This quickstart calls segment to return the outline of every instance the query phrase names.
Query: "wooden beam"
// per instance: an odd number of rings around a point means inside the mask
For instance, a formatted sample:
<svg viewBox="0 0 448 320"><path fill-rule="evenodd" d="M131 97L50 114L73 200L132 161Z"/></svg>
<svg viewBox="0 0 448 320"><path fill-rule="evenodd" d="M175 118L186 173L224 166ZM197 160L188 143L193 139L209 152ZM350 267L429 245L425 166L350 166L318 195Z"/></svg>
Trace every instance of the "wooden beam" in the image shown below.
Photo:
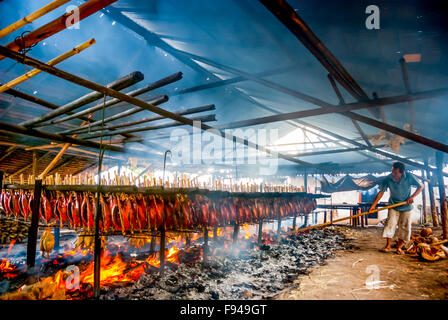
<svg viewBox="0 0 448 320"><path fill-rule="evenodd" d="M408 71L407 72L406 62L404 58L402 58L399 60L401 67L403 81L406 91L408 94L412 93L409 80ZM413 101L409 101L408 104L409 104L410 124L410 131L414 133L415 123L415 117L414 106Z"/></svg>
<svg viewBox="0 0 448 320"><path fill-rule="evenodd" d="M58 165L53 167L48 173L49 174L51 174L55 173L62 168L69 164L75 159L76 159L76 156L73 156L69 157L63 161Z"/></svg>
<svg viewBox="0 0 448 320"><path fill-rule="evenodd" d="M313 32L305 22L289 4L284 0L260 0L260 2L290 30L317 59L353 97L359 101L368 99L368 96L345 69L342 65L331 52ZM369 110L378 119L379 113L369 109Z"/></svg>
<svg viewBox="0 0 448 320"><path fill-rule="evenodd" d="M17 147L15 146L10 146L5 152L5 154L0 157L0 161L2 161L8 157L14 152L16 151Z"/></svg>
<svg viewBox="0 0 448 320"><path fill-rule="evenodd" d="M63 155L65 152L70 146L70 144L68 143L64 145L64 146L59 152L52 160L47 166L41 174L40 174L38 179L41 180L45 177L47 173L51 170Z"/></svg>
<svg viewBox="0 0 448 320"><path fill-rule="evenodd" d="M98 100L104 97L104 93L95 91L93 91L66 104L61 106L56 109L36 118L21 123L19 124L28 127L35 127L47 125L48 124L40 124L44 121L72 111L76 109ZM137 71L138 72L133 72L110 83L104 87L109 88L115 90L121 90L128 87L133 85L143 80L144 76L142 73Z"/></svg>
<svg viewBox="0 0 448 320"><path fill-rule="evenodd" d="M55 58L47 62L47 64L53 66L79 53L93 45L96 41L93 38L89 40L74 48ZM4 92L9 89L37 75L43 71L37 69L33 69L18 77L12 80L7 83L0 86L0 93Z"/></svg>
<svg viewBox="0 0 448 320"><path fill-rule="evenodd" d="M37 162L42 160L46 157L51 154L51 152L47 152L42 156L38 158L36 162L34 160L29 164L13 173L8 175L8 177L12 177L30 168L31 167L33 167L34 163L38 163Z"/></svg>
<svg viewBox="0 0 448 320"><path fill-rule="evenodd" d="M81 173L98 165L97 161L92 163L87 165L83 168L73 173L72 174L72 175L76 175Z"/></svg>
<svg viewBox="0 0 448 320"><path fill-rule="evenodd" d="M35 263L36 249L37 243L38 227L40 212L39 214L40 208L41 195L42 185L42 180L35 180L34 190L33 195L34 193L34 201L32 202L32 206L31 225L28 232L27 253L27 265L29 269L34 267Z"/></svg>
<svg viewBox="0 0 448 320"><path fill-rule="evenodd" d="M179 72L159 80L143 87L132 91L126 94L135 97L151 91L167 85L182 79L182 74L183 73ZM73 114L67 117L62 118L49 121L46 125L54 124L67 121L83 115L89 114L104 109L102 108L106 109L117 104L122 101L118 99L110 99L104 103L100 103L95 106L88 108Z"/></svg>
<svg viewBox="0 0 448 320"><path fill-rule="evenodd" d="M351 118L378 128L392 133L423 145L425 145L434 149L445 152L448 152L448 145L442 143L425 137L417 134L385 123L353 112L348 112L344 113Z"/></svg>
<svg viewBox="0 0 448 320"><path fill-rule="evenodd" d="M175 91L174 91L168 95L173 96L180 95L184 94L196 92L208 89L224 86L241 82L249 80L246 77L238 76L233 78L224 80L219 80L205 83L200 85ZM286 73L298 68L297 66L291 66L289 67L281 68L254 74L254 76L261 77L265 77L277 74Z"/></svg>
<svg viewBox="0 0 448 320"><path fill-rule="evenodd" d="M89 128L95 128L93 127L101 126L106 123L124 118L137 113L146 110L139 107L135 107L123 111L113 115L97 121L89 123L89 126L85 128L83 127L79 127L75 129L72 129L60 132L61 134L80 133L85 133L90 132ZM164 103L168 101L168 96L164 95L159 96L155 97L149 101L150 104L156 106ZM161 117L163 119L165 118Z"/></svg>
<svg viewBox="0 0 448 320"><path fill-rule="evenodd" d="M422 213L422 219L423 223L426 223L427 221L427 207L426 196L426 192L425 183L427 179L425 178L425 174L426 174L424 169L421 170L421 175L423 179L422 183L424 187L423 191L422 192L422 204L423 208Z"/></svg>
<svg viewBox="0 0 448 320"><path fill-rule="evenodd" d="M120 135L138 132L143 132L148 131L159 130L161 129L175 127L185 125L180 122L168 122L163 124L157 125L149 125L132 128L127 128L120 130L116 130L108 131L92 135L85 136L85 139L97 138L102 136L104 137L116 135ZM214 114L210 115L202 116L191 118L191 120L201 122L205 122L216 121L215 115Z"/></svg>
<svg viewBox="0 0 448 320"><path fill-rule="evenodd" d="M8 57L18 62L34 67L38 68L48 73L71 82L113 97L153 112L184 124L192 126L196 125L193 120L184 117L160 108L152 105L146 102L127 95L120 92L100 85L90 81L45 64L28 56L24 57L16 52L12 51L0 45L0 54ZM226 134L218 130L209 130L214 134L230 140L236 139L238 143L247 145L249 147L253 148L265 153L272 154L273 152L259 145L245 139ZM274 153L280 158L305 166L316 167L325 172L325 168L319 165L316 165L302 161L281 153ZM199 123L199 129L203 130L216 129L203 123ZM82 144L78 141L64 141L66 142ZM48 138L50 133L45 133ZM0 127L3 125L0 121ZM112 146L105 146L110 148ZM7 125L11 128L10 124ZM81 141L84 143L87 141Z"/></svg>
<svg viewBox="0 0 448 320"><path fill-rule="evenodd" d="M43 131L24 127L1 121L0 122L0 131L5 131L14 133L19 134L55 141L67 143L76 144L83 146L98 149L102 148L100 144L94 142L67 137L62 135ZM125 148L104 144L103 143L102 147L107 150L118 152L125 152Z"/></svg>
<svg viewBox="0 0 448 320"><path fill-rule="evenodd" d="M73 16L74 11L65 14L37 29L23 36L23 42L25 47L27 48L69 27L75 23L78 22L100 10L117 1L118 0L89 0L76 9L79 15L77 15L78 21L73 21L75 20ZM18 51L21 49L20 44L15 41L13 41L6 45L6 47L14 51ZM5 56L0 55L0 60L4 60Z"/></svg>
<svg viewBox="0 0 448 320"><path fill-rule="evenodd" d="M429 169L426 170L427 174L427 178L430 180L428 182L427 180L430 203L431 212L432 222L433 227L438 227L439 225L439 221L438 217L437 208L435 204L435 198L434 194L433 183L432 184L433 178L432 173ZM426 157L425 162L425 164L428 168L428 160Z"/></svg>
<svg viewBox="0 0 448 320"><path fill-rule="evenodd" d="M443 175L443 167L444 163L443 159L444 155L442 152L436 152L436 164L437 168L436 173L438 182L440 201L441 218L441 222L443 234L443 239L448 239L448 210L447 206L446 197L445 187Z"/></svg>
<svg viewBox="0 0 448 320"><path fill-rule="evenodd" d="M339 102L340 105L346 104L341 93L338 88L336 83L332 75L328 73L328 78L333 89L338 98ZM358 122L355 120L351 119L352 122L355 127L361 136L368 146L372 146L367 136L360 126Z"/></svg>
<svg viewBox="0 0 448 320"><path fill-rule="evenodd" d="M42 16L48 13L70 1L71 0L55 0L50 3L37 10L21 19L10 25L1 30L0 31L0 39L15 31L30 23Z"/></svg>
<svg viewBox="0 0 448 320"><path fill-rule="evenodd" d="M114 130L125 127L151 122L166 119L161 116L156 116L154 117L150 117L142 118L138 120L125 122L118 124L101 127L101 123L98 123L93 129L91 124L89 128L85 128L84 131L77 130L78 133L83 132L89 132L89 133L98 131L107 130ZM181 111L177 111L174 113L181 115L186 115L198 113L206 111L216 110L215 105L211 104L213 105L208 105L200 107L186 109Z"/></svg>
<svg viewBox="0 0 448 320"><path fill-rule="evenodd" d="M343 105L331 105L319 108L293 112L267 116L253 119L234 122L217 126L216 128L226 128L226 129L243 127L270 123L288 120L335 113L341 113L353 119L372 125L373 121L376 121L374 126L377 126L380 122L376 120L368 121L371 119L349 111L370 108L385 105L391 105L406 102L412 100L419 100L432 98L441 96L448 95L448 87L439 89L424 91L407 95L392 96L378 99L361 102L356 102ZM404 131L404 130L385 124L381 128L385 130L399 135L397 129Z"/></svg>
<svg viewBox="0 0 448 320"><path fill-rule="evenodd" d="M37 151L34 150L32 154L32 174L34 178L37 177Z"/></svg>

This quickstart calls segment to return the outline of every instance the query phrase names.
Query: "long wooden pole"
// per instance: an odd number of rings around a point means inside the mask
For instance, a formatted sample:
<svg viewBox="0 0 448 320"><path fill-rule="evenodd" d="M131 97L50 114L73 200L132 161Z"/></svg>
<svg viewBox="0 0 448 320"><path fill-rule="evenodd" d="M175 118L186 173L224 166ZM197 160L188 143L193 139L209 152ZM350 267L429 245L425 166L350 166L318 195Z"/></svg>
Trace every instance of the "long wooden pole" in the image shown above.
<svg viewBox="0 0 448 320"><path fill-rule="evenodd" d="M100 131L104 129L105 130L115 130L119 128L127 127L139 124L151 122L158 120L162 120L166 118L160 116L153 117L148 117L133 121L125 122L116 125L108 126L104 126L104 128L98 125L97 124L93 129L90 123L89 128L85 128L82 132L79 128L75 131L79 133ZM176 112L177 114L182 115L187 115L206 111L215 110L215 106L213 105L208 105L200 107L192 108Z"/></svg>
<svg viewBox="0 0 448 320"><path fill-rule="evenodd" d="M19 124L27 127L34 127L48 125L40 123L46 119L62 115L76 109L103 98L104 95L96 90L95 90L64 105L59 107L56 109L36 118L26 121ZM140 71L135 71L106 85L105 87L115 90L119 91L132 85L144 79L144 75Z"/></svg>
<svg viewBox="0 0 448 320"><path fill-rule="evenodd" d="M442 172L443 172L443 160L444 154L440 152L436 152L436 164L437 168L436 172L437 176L439 190L440 204L441 218L441 222L443 234L443 239L448 239L448 211L446 199L446 196L444 180Z"/></svg>
<svg viewBox="0 0 448 320"><path fill-rule="evenodd" d="M0 121L0 126L1 130L34 137L60 142L67 143L76 144L87 147L98 149L100 149L100 144L95 142L78 139L73 138L65 136L58 134L48 132L34 129L26 128L22 126L2 121ZM102 144L104 149L109 150L116 152L125 152L125 149L121 147L106 144Z"/></svg>
<svg viewBox="0 0 448 320"><path fill-rule="evenodd" d="M65 131L59 132L62 134L77 133L81 134L82 133L90 132L89 128L97 127L109 122L124 118L139 112L145 110L139 107L135 107L130 109L114 114L101 120L98 120L94 122L90 122L89 127L87 128L78 128L72 129ZM165 95L161 95L156 97L148 101L153 105L159 105L164 103L168 101L169 97Z"/></svg>
<svg viewBox="0 0 448 320"><path fill-rule="evenodd" d="M406 59L402 58L398 61L400 62L403 80L406 91L409 95L412 91L411 90L409 78L405 60ZM413 101L409 101L408 104L409 104L410 118L410 131L414 132L415 119L414 121L415 117L414 106Z"/></svg>
<svg viewBox="0 0 448 320"><path fill-rule="evenodd" d="M113 3L118 0L91 0L84 3L75 10L71 12L66 13L50 22L35 30L23 36L23 42L25 47L29 47L59 32L93 14ZM19 51L21 48L21 43L17 43L13 41L6 45L6 47L14 51ZM74 16L74 11L78 12L79 21L75 21ZM0 55L0 60L3 60L6 56Z"/></svg>
<svg viewBox="0 0 448 320"><path fill-rule="evenodd" d="M54 166L64 154L71 145L70 143L65 143L62 148L59 152L45 169L39 176L39 179L42 180L45 176ZM78 135L79 134L76 134L72 135L72 138L76 138ZM83 122L81 125L81 127L87 124L87 122Z"/></svg>
<svg viewBox="0 0 448 320"><path fill-rule="evenodd" d="M39 216L39 212L41 196L42 184L42 180L36 180L34 187L34 196L31 211L32 209L31 224L28 232L27 253L27 264L28 268L32 268L35 264L38 229Z"/></svg>
<svg viewBox="0 0 448 320"><path fill-rule="evenodd" d="M427 221L427 209L426 192L426 188L424 188L422 192L422 203L423 207L422 214L422 219L423 223L426 223ZM425 170L422 169L421 172L421 174L424 180L422 181L424 186L425 184Z"/></svg>
<svg viewBox="0 0 448 320"><path fill-rule="evenodd" d="M15 31L32 22L42 16L48 13L70 1L71 0L55 0L23 18L8 26L1 30L0 31L0 39Z"/></svg>
<svg viewBox="0 0 448 320"><path fill-rule="evenodd" d="M344 221L345 220L352 219L369 214L377 212L384 210L393 208L407 204L407 202L401 202L396 204L395 204L376 209L375 209L371 211L364 212L346 217L338 219L325 223L308 227L304 228L298 229L298 232L301 232L313 229L322 227L333 224L336 222Z"/></svg>
<svg viewBox="0 0 448 320"><path fill-rule="evenodd" d="M47 62L47 64L53 66L77 54L93 45L97 41L93 38L89 40L57 57ZM18 77L12 80L7 83L0 86L0 93L1 93L37 75L43 71L37 69L33 69Z"/></svg>
<svg viewBox="0 0 448 320"><path fill-rule="evenodd" d="M439 225L437 210L435 203L434 191L432 181L432 175L431 171L427 169L427 177L430 181L427 181L428 185L428 190L430 202L430 206L432 219L432 224L434 227L438 227ZM427 168L428 166L428 159L425 159L424 163Z"/></svg>
<svg viewBox="0 0 448 320"><path fill-rule="evenodd" d="M20 54L9 49L3 46L0 46L0 54L1 54L21 63L38 68L48 73L71 82L118 99L148 110L181 123L195 127L198 125L198 129L202 130L215 129L214 127L201 123L197 124L192 120L155 106L143 101L127 95L115 90L111 89L56 68L45 64L28 56L24 57ZM234 138L239 143L258 150L264 153L271 154L275 153L278 157L305 166L316 167L326 172L325 167L321 165L317 165L297 159L285 154L275 152L262 146L242 138L227 134L225 132L217 130L211 130L212 133L233 141ZM1 122L0 126L4 125L12 129L11 125L6 123ZM49 133L45 132L48 137ZM74 141L72 143L80 143Z"/></svg>
<svg viewBox="0 0 448 320"><path fill-rule="evenodd" d="M145 87L137 89L127 93L127 95L135 97L167 85L182 79L182 72L179 72L164 78L145 86ZM117 104L121 101L115 98L109 100L105 103L100 103L94 106L75 113L67 117L62 118L49 121L48 124L54 124L67 121L72 119L78 117L98 111L104 108L108 108Z"/></svg>

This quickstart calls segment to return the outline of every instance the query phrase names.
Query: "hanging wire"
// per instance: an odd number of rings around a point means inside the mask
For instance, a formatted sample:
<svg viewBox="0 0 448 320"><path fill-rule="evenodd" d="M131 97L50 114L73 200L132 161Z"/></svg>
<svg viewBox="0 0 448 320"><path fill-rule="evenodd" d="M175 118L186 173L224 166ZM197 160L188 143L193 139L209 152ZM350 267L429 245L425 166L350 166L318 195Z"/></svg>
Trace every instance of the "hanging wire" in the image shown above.
<svg viewBox="0 0 448 320"><path fill-rule="evenodd" d="M30 32L31 31L23 31L21 35L17 36L14 41L14 42L19 48L18 52L22 55L22 64L25 60L26 56L27 53L31 51L33 47L34 47L38 44L37 43L27 46L24 37L26 34ZM25 63L25 72L27 72L27 66Z"/></svg>

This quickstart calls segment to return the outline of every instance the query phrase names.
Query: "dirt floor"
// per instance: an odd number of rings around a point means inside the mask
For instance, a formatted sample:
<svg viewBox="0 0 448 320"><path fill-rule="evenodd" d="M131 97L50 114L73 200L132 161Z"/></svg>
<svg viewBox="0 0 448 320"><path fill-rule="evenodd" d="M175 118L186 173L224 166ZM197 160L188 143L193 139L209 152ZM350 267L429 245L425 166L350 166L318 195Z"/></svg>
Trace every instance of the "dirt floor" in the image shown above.
<svg viewBox="0 0 448 320"><path fill-rule="evenodd" d="M312 300L316 299L323 300L335 299L348 300L373 300L448 299L448 258L434 262L421 262L417 257L408 255L397 255L394 251L387 253L378 251L384 244L381 236L382 228L375 227L363 229L342 228L337 227L350 238L353 238L354 249L337 252L334 259L328 259L326 265L313 267L309 275L302 276L295 281L298 287L291 289L285 289L275 299ZM435 230L434 235L439 236L441 230Z"/></svg>

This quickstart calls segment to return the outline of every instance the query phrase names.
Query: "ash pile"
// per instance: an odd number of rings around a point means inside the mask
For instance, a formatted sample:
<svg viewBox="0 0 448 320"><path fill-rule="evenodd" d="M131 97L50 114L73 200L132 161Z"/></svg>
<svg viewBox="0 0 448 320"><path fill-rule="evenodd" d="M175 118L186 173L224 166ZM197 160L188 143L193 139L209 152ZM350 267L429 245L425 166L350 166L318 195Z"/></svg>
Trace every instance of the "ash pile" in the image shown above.
<svg viewBox="0 0 448 320"><path fill-rule="evenodd" d="M161 276L156 268L147 270L137 282L128 287L104 288L100 298L110 300L122 299L155 300L161 299L168 300L189 300L267 299L273 298L279 291L289 286L298 286L293 281L303 274L307 274L312 266L325 264L325 259L335 256L333 251L354 248L346 237L333 229L328 228L324 230L316 230L310 233L297 235L284 235L278 243L271 243L267 241L259 247L252 242L252 248L235 249L226 251L218 247L219 243L210 242L210 253L219 252L205 260L197 259L193 262L181 263L180 265L168 264ZM198 247L190 250L199 252Z"/></svg>

